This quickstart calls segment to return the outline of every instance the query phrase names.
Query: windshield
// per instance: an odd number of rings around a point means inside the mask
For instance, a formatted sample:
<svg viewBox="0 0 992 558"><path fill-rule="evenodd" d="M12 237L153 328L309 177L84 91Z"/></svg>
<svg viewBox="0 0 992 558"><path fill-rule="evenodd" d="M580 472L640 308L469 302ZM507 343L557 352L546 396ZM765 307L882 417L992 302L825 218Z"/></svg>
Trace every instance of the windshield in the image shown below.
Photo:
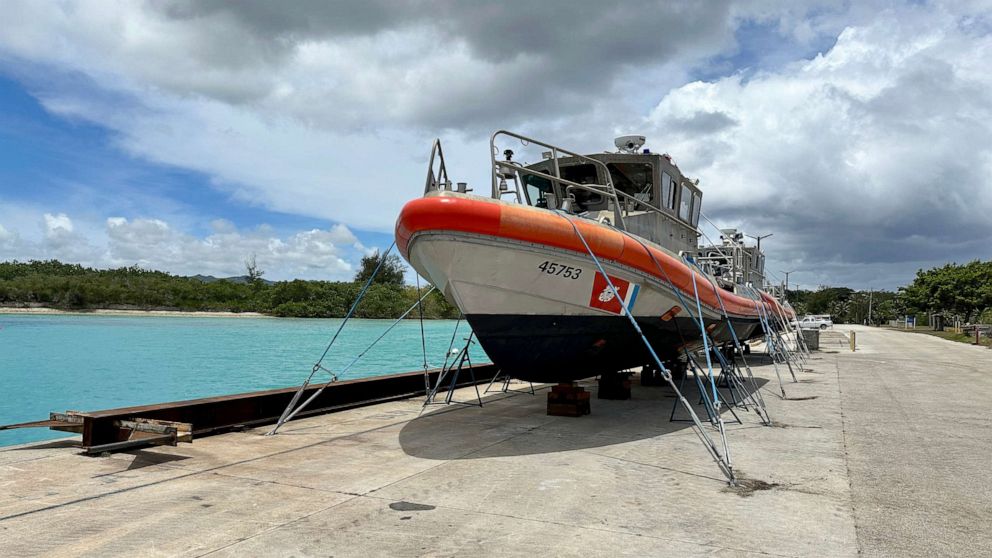
<svg viewBox="0 0 992 558"><path fill-rule="evenodd" d="M551 181L542 177L530 174L525 174L524 177L527 198L530 204L536 207L547 208L556 208L556 203L549 203L549 197L553 197L554 192Z"/></svg>
<svg viewBox="0 0 992 558"><path fill-rule="evenodd" d="M560 168L561 177L567 180L581 184L594 184L598 183L598 178L596 168L593 164L576 164L578 165L562 166Z"/></svg>
<svg viewBox="0 0 992 558"><path fill-rule="evenodd" d="M596 166L592 164L579 164L560 167L561 178L580 184L596 185L599 181ZM577 189L573 189L572 192L577 203L578 209L581 211L600 209L600 206L605 204L605 199L603 195L585 190Z"/></svg>
<svg viewBox="0 0 992 558"><path fill-rule="evenodd" d="M638 200L650 203L654 203L653 165L646 163L609 163L607 167L610 173L615 189L625 193Z"/></svg>

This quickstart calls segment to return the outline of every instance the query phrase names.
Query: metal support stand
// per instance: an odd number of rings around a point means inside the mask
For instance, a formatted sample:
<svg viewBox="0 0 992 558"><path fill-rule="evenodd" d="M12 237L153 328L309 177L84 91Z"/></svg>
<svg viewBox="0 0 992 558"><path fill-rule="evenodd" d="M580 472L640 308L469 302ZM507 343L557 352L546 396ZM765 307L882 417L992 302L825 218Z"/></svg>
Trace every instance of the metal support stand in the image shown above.
<svg viewBox="0 0 992 558"><path fill-rule="evenodd" d="M794 362L802 371L804 369L805 359L805 355L797 351L790 349L789 344L787 340L791 330L787 320L781 313L780 309L777 305L773 314L771 310L767 310L771 316L770 321L776 321L775 333L779 344L779 348L782 358L786 360L790 365L790 372L792 372L794 381L798 382L790 364ZM784 331L785 336L781 335ZM768 304L766 308L771 307Z"/></svg>
<svg viewBox="0 0 992 558"><path fill-rule="evenodd" d="M685 398L681 391L672 379L671 374L664 365L624 302L612 280L575 223L562 213L558 213L572 228L599 271L616 299L621 302L622 309L621 314L626 317L650 354L655 364L662 373L665 380L674 391L680 402L690 415L693 422L693 429L721 471L726 477L730 485L735 486L737 482L728 448L725 433L721 427L721 437L723 441L723 451L716 445L703 426L690 403Z"/></svg>
<svg viewBox="0 0 992 558"><path fill-rule="evenodd" d="M449 366L443 368L433 388L429 390L420 413L430 405L447 405L456 404L482 407L483 404L472 366L469 350L473 342L474 331L465 340L465 344L459 351ZM466 364L477 396L477 402L468 402L454 401L453 397L459 376ZM436 401L439 388L447 383L447 389L442 403Z"/></svg>
<svg viewBox="0 0 992 558"><path fill-rule="evenodd" d="M787 364L794 382L798 382L791 364L791 360L784 354L787 350L778 335L777 329L772 326L768 309L765 301L761 300L760 294L749 287L744 287L743 290L747 296L754 301L755 307L758 312L760 321L765 334L766 351L771 358L779 383L783 399L787 398L781 376L779 371L778 364L783 363Z"/></svg>
<svg viewBox="0 0 992 558"><path fill-rule="evenodd" d="M745 350L739 340L734 329L732 321L723 302L719 287L710 279L708 280L719 302L727 327L731 334L734 344L744 361L747 373L752 388L750 392L744 387L745 383L744 377L735 361L730 365L726 359L719 355L722 371L730 370L730 378L735 379L729 385L737 384L741 389L741 393L749 394L747 398L742 398L742 402L746 399L751 399L760 418L765 425L771 424L764 401L761 397L760 392L751 370L744 358ZM641 245L650 257L658 271L667 279L672 290L678 298L683 307L688 307L678 288L674 284L668 275L649 249L638 238L630 237ZM699 268L694 262L684 259L688 265ZM708 334L702 326L700 321L700 328L704 337ZM744 409L748 408L745 402ZM738 404L735 398L734 403ZM731 397L734 398L733 391Z"/></svg>
<svg viewBox="0 0 992 558"><path fill-rule="evenodd" d="M704 384L702 379L705 375L700 364L691 354L687 353L687 358L688 364L687 369L692 375L699 394L699 404L702 404L709 420L711 424L718 429L722 429L720 416L717 410L719 407L710 396ZM670 418L670 422L686 422L692 419L680 419L676 417L678 407L677 402L673 402ZM739 424L743 424L743 422L734 410L734 406L728 406L727 409ZM680 389L684 389L685 375L679 383Z"/></svg>
<svg viewBox="0 0 992 558"><path fill-rule="evenodd" d="M730 399L729 404L731 410L736 409L750 410L747 400L747 392L737 380L736 375L736 370L733 364L733 360L724 355L722 349L713 349L714 353L720 366L720 370L717 374L716 379L716 385L718 390L722 388L726 389Z"/></svg>
<svg viewBox="0 0 992 558"><path fill-rule="evenodd" d="M794 352L800 357L804 364L807 364L811 354L799 327L793 324L784 313L780 307L778 310L780 320L791 335L794 335L794 344L795 348ZM786 301L785 305L789 305Z"/></svg>
<svg viewBox="0 0 992 558"><path fill-rule="evenodd" d="M509 388L512 377L501 369L491 380L483 392L484 394L490 392L493 385L499 379L501 386L494 391L505 393L511 392L522 393L528 393L532 395L536 395L533 382L529 382L529 391L521 390L512 390Z"/></svg>
<svg viewBox="0 0 992 558"><path fill-rule="evenodd" d="M745 396L742 400L750 399L763 424L767 426L771 425L771 420L759 388L745 357L745 351L741 344L720 293L721 289L711 280L711 285L720 305L725 320L726 326L731 334L735 349L744 365L746 370L746 379L732 354L729 361L722 352L718 354L722 369L729 372L728 377L731 384L737 384ZM750 383L752 390L748 391L745 383ZM744 407L748 408L745 402ZM784 388L782 392L784 398ZM781 378L779 378L781 387Z"/></svg>

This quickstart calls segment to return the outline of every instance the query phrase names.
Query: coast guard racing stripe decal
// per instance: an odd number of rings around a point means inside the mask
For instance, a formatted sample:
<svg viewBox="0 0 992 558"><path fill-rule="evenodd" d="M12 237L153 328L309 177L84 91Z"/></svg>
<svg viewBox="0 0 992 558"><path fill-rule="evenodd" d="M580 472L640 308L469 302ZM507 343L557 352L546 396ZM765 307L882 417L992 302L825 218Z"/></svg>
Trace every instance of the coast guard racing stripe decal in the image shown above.
<svg viewBox="0 0 992 558"><path fill-rule="evenodd" d="M589 306L615 314L623 314L623 307L610 287L606 279L602 274L597 272L594 279ZM610 279L628 309L633 309L639 289L638 285L610 275Z"/></svg>

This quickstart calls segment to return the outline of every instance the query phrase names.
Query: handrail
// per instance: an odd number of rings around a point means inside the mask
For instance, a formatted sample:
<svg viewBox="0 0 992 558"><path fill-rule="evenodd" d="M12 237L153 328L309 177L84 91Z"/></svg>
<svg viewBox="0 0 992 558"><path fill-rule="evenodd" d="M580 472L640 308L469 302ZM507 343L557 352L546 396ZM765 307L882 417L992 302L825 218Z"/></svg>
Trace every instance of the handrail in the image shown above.
<svg viewBox="0 0 992 558"><path fill-rule="evenodd" d="M524 167L513 162L501 161L495 161L496 167L506 167L511 168L517 172L522 172L566 184L570 186L581 187L588 189L592 189L592 187L597 187L606 188L606 185L592 184L582 184L566 179L556 177L553 175ZM608 191L603 191L595 190L596 193L609 195Z"/></svg>
<svg viewBox="0 0 992 558"><path fill-rule="evenodd" d="M492 168L491 186L493 199L499 199L499 195L497 176L497 167L512 166L515 172L524 172L537 175L551 180L558 184L568 182L570 187L577 187L587 190L590 185L583 185L561 178L559 163L559 153L590 163L602 170L606 181L605 192L600 192L612 198L614 203L614 214L617 228L625 229L619 205L619 199L608 168L603 162L581 154L507 130L502 129L494 131L490 138L490 152ZM534 144L551 150L551 159L555 173L553 176L520 166L497 161L496 138L501 135L507 136L518 140L525 145Z"/></svg>
<svg viewBox="0 0 992 558"><path fill-rule="evenodd" d="M559 178L547 173L521 166L513 162L501 161L494 161L498 167L511 168L515 171L540 177L566 185L570 188L576 188L604 195L610 196L610 192L605 190L606 186L598 184L582 184L563 178ZM642 206L671 220L680 226L693 230L699 235L698 229L682 221L660 208L620 190L614 190L616 197L617 205L622 206L624 216L629 216L631 210L636 210L636 206ZM620 204L620 197L633 202L634 209L629 209L626 203Z"/></svg>
<svg viewBox="0 0 992 558"><path fill-rule="evenodd" d="M617 194L623 197L632 201L637 205L643 205L656 212L663 214L667 214L664 210L642 200L640 200L635 197L630 195L625 192L617 190ZM626 209L626 204L624 204L624 208L627 212L628 216L630 211ZM682 223L683 225L686 223Z"/></svg>

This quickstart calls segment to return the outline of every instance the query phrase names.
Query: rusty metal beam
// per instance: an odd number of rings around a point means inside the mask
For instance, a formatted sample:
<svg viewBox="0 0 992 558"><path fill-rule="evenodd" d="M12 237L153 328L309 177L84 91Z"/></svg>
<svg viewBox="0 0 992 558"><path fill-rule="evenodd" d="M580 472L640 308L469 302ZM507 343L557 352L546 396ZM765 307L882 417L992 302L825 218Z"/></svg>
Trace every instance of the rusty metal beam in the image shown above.
<svg viewBox="0 0 992 558"><path fill-rule="evenodd" d="M174 445L178 441L244 428L275 423L298 388L285 388L197 399L89 412L52 413L50 420L4 426L0 429L37 426L82 433L82 446L89 454L163 443ZM311 416L424 394L424 371L413 372L342 381L331 384L299 417ZM493 364L472 366L476 383L489 382L498 370ZM436 383L441 369L427 370L432 385ZM308 397L319 388L313 386L304 392L303 397ZM467 379L458 383L457 388L472 384Z"/></svg>

